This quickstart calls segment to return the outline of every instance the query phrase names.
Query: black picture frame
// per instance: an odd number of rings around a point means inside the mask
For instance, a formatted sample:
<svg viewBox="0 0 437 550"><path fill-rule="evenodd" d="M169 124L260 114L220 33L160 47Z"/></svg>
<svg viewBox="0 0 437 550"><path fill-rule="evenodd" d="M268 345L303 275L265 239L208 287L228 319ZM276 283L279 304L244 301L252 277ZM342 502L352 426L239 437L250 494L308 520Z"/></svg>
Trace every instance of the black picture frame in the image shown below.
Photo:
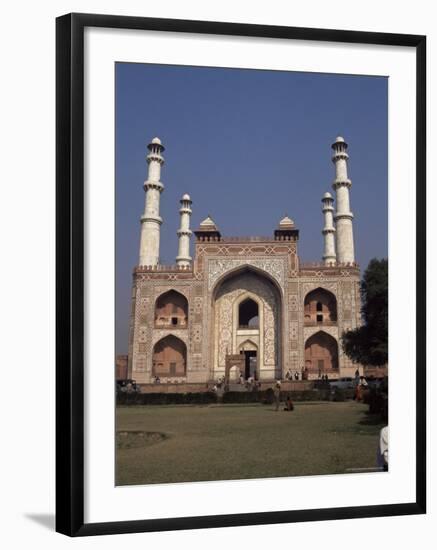
<svg viewBox="0 0 437 550"><path fill-rule="evenodd" d="M56 150L57 210L56 268L57 272L56 307L56 464L56 531L71 536L79 536L283 523L418 514L426 513L426 335L426 204L426 40L425 36L214 22L87 14L68 14L56 19L56 122L57 144ZM84 31L85 27L97 27L254 37L384 45L415 48L417 62L416 85L416 259L416 327L416 435L416 501L406 503L335 508L156 519L84 524Z"/></svg>

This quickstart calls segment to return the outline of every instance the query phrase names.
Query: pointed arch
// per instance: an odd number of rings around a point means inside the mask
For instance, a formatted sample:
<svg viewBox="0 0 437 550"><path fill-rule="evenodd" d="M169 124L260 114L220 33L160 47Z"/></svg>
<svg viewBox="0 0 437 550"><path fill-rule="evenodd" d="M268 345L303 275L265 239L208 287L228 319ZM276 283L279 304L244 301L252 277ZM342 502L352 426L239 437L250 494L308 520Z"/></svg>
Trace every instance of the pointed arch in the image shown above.
<svg viewBox="0 0 437 550"><path fill-rule="evenodd" d="M324 325L331 325L337 323L337 300L335 295L330 291L322 287L319 287L307 293L304 300L304 320L306 325Z"/></svg>
<svg viewBox="0 0 437 550"><path fill-rule="evenodd" d="M155 302L155 327L160 328L187 328L188 324L188 300L183 294L173 289L171 289L158 296Z"/></svg>
<svg viewBox="0 0 437 550"><path fill-rule="evenodd" d="M257 351L259 347L257 343L250 339L246 339L245 341L241 343L238 347L238 352L241 353L244 351Z"/></svg>
<svg viewBox="0 0 437 550"><path fill-rule="evenodd" d="M282 363L284 342L283 337L283 290L273 276L257 266L245 263L234 267L221 274L211 287L211 303L210 318L213 320L210 325L212 346L210 352L212 371L211 375L214 379L224 371L226 363L226 357L239 353L239 347L242 341L249 335L258 347L257 356L257 368L260 378L269 379L281 378L282 372ZM239 305L248 297L258 304L259 322L257 327L239 327Z"/></svg>
<svg viewBox="0 0 437 550"><path fill-rule="evenodd" d="M258 302L249 297L247 297L239 303L238 310L238 324L239 328L259 328L259 307Z"/></svg>
<svg viewBox="0 0 437 550"><path fill-rule="evenodd" d="M215 301L217 292L225 281L245 272L251 272L260 276L269 281L273 286L279 294L281 301L283 300L283 289L279 283L278 279L273 276L265 270L257 266L247 263L231 268L220 275L220 276L215 282L213 286L211 291L211 295L212 303Z"/></svg>
<svg viewBox="0 0 437 550"><path fill-rule="evenodd" d="M185 343L180 339L173 335L169 335L159 340L154 346L153 353L152 373L154 376L165 377L182 377L186 376L187 362L187 348Z"/></svg>
<svg viewBox="0 0 437 550"><path fill-rule="evenodd" d="M317 332L308 338L305 343L305 366L310 373L321 374L334 371L338 371L339 364L338 359L338 342L334 337L321 330Z"/></svg>

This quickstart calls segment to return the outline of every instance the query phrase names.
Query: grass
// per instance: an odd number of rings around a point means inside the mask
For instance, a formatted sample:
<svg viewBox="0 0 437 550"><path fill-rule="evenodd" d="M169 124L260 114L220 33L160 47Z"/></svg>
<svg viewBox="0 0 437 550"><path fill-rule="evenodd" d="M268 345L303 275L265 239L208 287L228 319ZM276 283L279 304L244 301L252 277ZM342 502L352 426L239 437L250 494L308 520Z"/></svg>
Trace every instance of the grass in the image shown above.
<svg viewBox="0 0 437 550"><path fill-rule="evenodd" d="M294 412L274 411L272 406L258 405L160 406L118 407L117 412L117 430L120 434L116 457L116 485L122 485L295 476L344 473L353 470L374 468L379 431L384 424L366 414L367 406L350 401L342 402L310 402L296 403Z"/></svg>

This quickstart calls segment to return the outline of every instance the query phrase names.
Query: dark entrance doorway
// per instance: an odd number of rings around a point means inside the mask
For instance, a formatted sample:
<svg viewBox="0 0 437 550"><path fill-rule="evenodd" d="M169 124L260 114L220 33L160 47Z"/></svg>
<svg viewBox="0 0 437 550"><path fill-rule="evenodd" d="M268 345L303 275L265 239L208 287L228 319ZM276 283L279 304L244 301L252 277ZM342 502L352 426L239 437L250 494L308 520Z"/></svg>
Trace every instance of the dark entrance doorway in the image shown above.
<svg viewBox="0 0 437 550"><path fill-rule="evenodd" d="M244 376L246 380L251 376L255 379L257 379L257 350L251 350L249 351L243 351L245 358L245 367Z"/></svg>

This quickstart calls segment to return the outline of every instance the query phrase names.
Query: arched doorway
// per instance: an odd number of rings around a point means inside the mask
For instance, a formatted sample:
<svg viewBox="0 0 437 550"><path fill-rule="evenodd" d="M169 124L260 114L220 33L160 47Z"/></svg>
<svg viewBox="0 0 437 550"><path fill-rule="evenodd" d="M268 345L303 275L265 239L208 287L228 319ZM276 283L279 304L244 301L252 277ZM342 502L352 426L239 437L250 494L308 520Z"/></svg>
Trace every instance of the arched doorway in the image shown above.
<svg viewBox="0 0 437 550"><path fill-rule="evenodd" d="M337 301L335 295L331 292L322 288L317 288L306 295L304 302L304 320L306 325L333 325L337 323Z"/></svg>
<svg viewBox="0 0 437 550"><path fill-rule="evenodd" d="M238 350L240 354L244 355L244 371L243 375L246 380L251 377L258 381L258 347L255 343L250 340L246 340L240 345Z"/></svg>
<svg viewBox="0 0 437 550"><path fill-rule="evenodd" d="M324 374L328 374L334 372L338 372L338 344L335 338L334 338L325 332L320 331L308 338L305 344L305 365L309 372L314 375L320 376Z"/></svg>
<svg viewBox="0 0 437 550"><path fill-rule="evenodd" d="M282 354L282 299L280 289L268 274L251 266L243 266L219 280L212 292L211 339L214 345L211 351L211 378L216 379L224 374L228 358L243 353L247 358L244 363L244 374L247 379L253 372L259 379L270 380L281 378L282 374L281 358ZM249 340L255 345L254 349L242 349L242 344Z"/></svg>
<svg viewBox="0 0 437 550"><path fill-rule="evenodd" d="M182 294L174 290L170 290L158 296L155 306L155 326L161 328L186 328L188 324L188 301Z"/></svg>
<svg viewBox="0 0 437 550"><path fill-rule="evenodd" d="M186 367L187 351L185 343L181 340L173 335L168 335L157 342L154 347L153 352L153 358L152 375L160 377L186 377Z"/></svg>

